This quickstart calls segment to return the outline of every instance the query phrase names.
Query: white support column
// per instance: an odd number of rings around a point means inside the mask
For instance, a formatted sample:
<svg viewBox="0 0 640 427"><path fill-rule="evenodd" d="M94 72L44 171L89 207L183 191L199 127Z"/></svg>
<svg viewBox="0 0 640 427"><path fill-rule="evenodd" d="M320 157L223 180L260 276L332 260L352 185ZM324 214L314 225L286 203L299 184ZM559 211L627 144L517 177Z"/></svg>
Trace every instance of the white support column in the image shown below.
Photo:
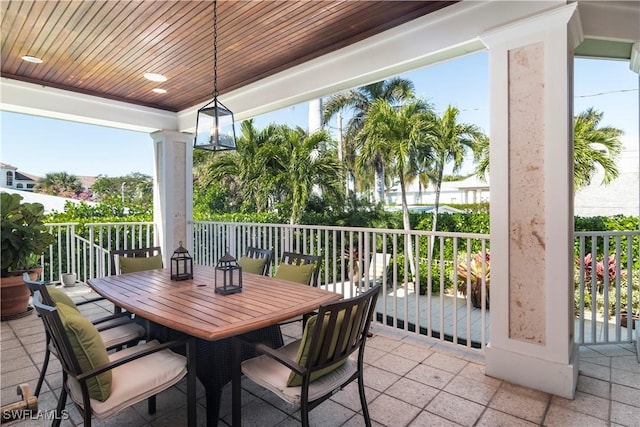
<svg viewBox="0 0 640 427"><path fill-rule="evenodd" d="M192 170L193 160L192 135L175 131L163 130L151 134L154 144L155 159L154 166L154 220L158 228L156 243L162 247L164 265L168 267L171 256L181 241L193 256L193 187Z"/></svg>
<svg viewBox="0 0 640 427"><path fill-rule="evenodd" d="M573 293L573 173L572 141L573 115L573 48L582 40L582 31L574 2L501 27L484 34L481 39L489 49L491 108L491 276L491 340L486 351L486 374L511 382L567 398L573 398L578 375L578 352L574 342Z"/></svg>

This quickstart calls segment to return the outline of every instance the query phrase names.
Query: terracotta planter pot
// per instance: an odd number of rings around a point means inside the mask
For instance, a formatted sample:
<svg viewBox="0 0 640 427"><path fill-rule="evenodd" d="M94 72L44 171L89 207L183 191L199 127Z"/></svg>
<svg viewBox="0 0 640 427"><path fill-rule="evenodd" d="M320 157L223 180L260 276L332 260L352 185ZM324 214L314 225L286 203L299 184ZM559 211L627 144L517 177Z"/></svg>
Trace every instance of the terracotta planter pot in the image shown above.
<svg viewBox="0 0 640 427"><path fill-rule="evenodd" d="M29 288L25 284L22 276L23 272L15 272L20 275L0 278L0 316L2 320L7 320L29 314L31 311L28 305L30 294ZM42 270L41 269L29 270L29 275L32 280L37 280Z"/></svg>

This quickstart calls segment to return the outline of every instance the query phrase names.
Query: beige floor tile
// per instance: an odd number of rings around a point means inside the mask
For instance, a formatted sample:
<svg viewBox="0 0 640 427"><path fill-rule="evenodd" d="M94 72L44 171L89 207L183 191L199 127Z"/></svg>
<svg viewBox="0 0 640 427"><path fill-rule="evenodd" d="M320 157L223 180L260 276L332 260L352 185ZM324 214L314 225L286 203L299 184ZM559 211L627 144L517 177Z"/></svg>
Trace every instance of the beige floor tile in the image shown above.
<svg viewBox="0 0 640 427"><path fill-rule="evenodd" d="M577 390L583 392L587 393L607 399L611 398L610 397L610 393L611 385L609 382L589 377L582 375L580 375L578 379L577 386Z"/></svg>
<svg viewBox="0 0 640 427"><path fill-rule="evenodd" d="M383 394L373 401L369 407L370 415L372 419L386 426L406 426L415 418L420 411L420 409L407 403L390 396Z"/></svg>
<svg viewBox="0 0 640 427"><path fill-rule="evenodd" d="M552 397L551 404L557 406L605 420L609 420L609 406L610 400L578 391L575 395L574 399L570 400L555 396Z"/></svg>
<svg viewBox="0 0 640 427"><path fill-rule="evenodd" d="M390 352L394 350L400 346L402 342L396 339L389 338L381 335L374 335L373 337L368 339L366 343L367 347L371 347Z"/></svg>
<svg viewBox="0 0 640 427"><path fill-rule="evenodd" d="M379 368L396 374L402 376L418 365L418 362L390 353L383 354L383 356L376 360L371 362L371 365Z"/></svg>
<svg viewBox="0 0 640 427"><path fill-rule="evenodd" d="M613 401L611 404L611 421L619 424L631 427L637 427L640 423L640 407L635 406L627 405L623 403Z"/></svg>
<svg viewBox="0 0 640 427"><path fill-rule="evenodd" d="M582 375L598 379L605 381L610 381L611 377L611 367L603 365L584 361L581 360L579 364L579 371Z"/></svg>
<svg viewBox="0 0 640 427"><path fill-rule="evenodd" d="M409 426L412 427L456 427L461 425L459 424L441 417L437 415L427 411L422 411L414 420Z"/></svg>
<svg viewBox="0 0 640 427"><path fill-rule="evenodd" d="M617 384L611 384L611 400L612 400L630 405L640 407L640 389Z"/></svg>
<svg viewBox="0 0 640 427"><path fill-rule="evenodd" d="M633 354L633 349L631 346L617 345L602 345L594 347L595 351L603 355L608 357L617 356L629 356Z"/></svg>
<svg viewBox="0 0 640 427"><path fill-rule="evenodd" d="M603 366L610 367L611 365L611 358L600 354L596 352L593 353L596 354L592 357L580 357L580 371L582 371L582 364L585 362L592 364L595 364Z"/></svg>
<svg viewBox="0 0 640 427"><path fill-rule="evenodd" d="M344 406L359 411L361 410L361 405L358 388L357 381L353 381L342 390L334 394L330 399ZM381 392L365 386L365 395L368 405L379 396Z"/></svg>
<svg viewBox="0 0 640 427"><path fill-rule="evenodd" d="M405 375L408 378L439 389L443 389L453 378L454 374L449 373L433 367L422 364L420 364Z"/></svg>
<svg viewBox="0 0 640 427"><path fill-rule="evenodd" d="M382 392L386 390L387 388L400 379L399 375L377 368L373 366L366 366L363 373L365 385L371 388Z"/></svg>
<svg viewBox="0 0 640 427"><path fill-rule="evenodd" d="M444 371L456 374L460 372L469 362L461 359L450 356L440 353L434 353L423 361L423 364L444 370Z"/></svg>
<svg viewBox="0 0 640 427"><path fill-rule="evenodd" d="M440 392L425 409L429 411L449 420L465 426L473 426L483 412L485 407L481 405L451 394L444 392Z"/></svg>
<svg viewBox="0 0 640 427"><path fill-rule="evenodd" d="M504 383L496 393L490 402L489 407L508 414L539 424L543 421L544 415L550 400L549 396L543 393L506 383Z"/></svg>
<svg viewBox="0 0 640 427"><path fill-rule="evenodd" d="M617 369L629 371L635 373L640 373L640 364L636 356L634 355L630 356L616 357L611 358L611 367ZM640 389L640 383L639 386Z"/></svg>
<svg viewBox="0 0 640 427"><path fill-rule="evenodd" d="M483 364L475 363L468 363L459 373L458 375L473 379L480 382L497 387L498 387L502 384L501 380L485 375L485 367Z"/></svg>
<svg viewBox="0 0 640 427"><path fill-rule="evenodd" d="M636 373L625 370L611 368L611 381L612 383L624 385L629 387L636 388L640 389L640 373Z"/></svg>
<svg viewBox="0 0 640 427"><path fill-rule="evenodd" d="M537 425L535 424L523 419L489 408L487 408L476 425L476 427L533 427Z"/></svg>
<svg viewBox="0 0 640 427"><path fill-rule="evenodd" d="M407 343L403 343L392 351L392 355L393 354L412 360L418 362L422 362L434 352L428 348L420 346Z"/></svg>
<svg viewBox="0 0 640 427"><path fill-rule="evenodd" d="M462 376L458 375L444 388L444 391L464 398L480 404L485 405L489 402L498 389L498 387L490 385Z"/></svg>
<svg viewBox="0 0 640 427"><path fill-rule="evenodd" d="M440 390L419 382L405 378L401 378L384 392L388 395L409 403L412 405L422 409L440 392Z"/></svg>
<svg viewBox="0 0 640 427"><path fill-rule="evenodd" d="M554 427L607 427L608 423L605 421L579 412L573 411L567 408L552 404L545 418L544 423L545 426Z"/></svg>
<svg viewBox="0 0 640 427"><path fill-rule="evenodd" d="M363 359L365 363L369 364L373 363L378 360L385 355L389 353L386 351L371 347L367 345L365 348L364 355L364 359Z"/></svg>

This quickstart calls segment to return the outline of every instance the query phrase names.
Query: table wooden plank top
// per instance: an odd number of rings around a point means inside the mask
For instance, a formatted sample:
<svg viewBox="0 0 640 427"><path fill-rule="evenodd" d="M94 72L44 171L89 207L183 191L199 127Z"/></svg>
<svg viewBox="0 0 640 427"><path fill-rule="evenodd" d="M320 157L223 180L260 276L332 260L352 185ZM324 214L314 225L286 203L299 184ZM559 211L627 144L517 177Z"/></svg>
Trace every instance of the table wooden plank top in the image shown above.
<svg viewBox="0 0 640 427"><path fill-rule="evenodd" d="M340 300L342 295L313 287L259 275L243 273L243 292L229 295L215 294L215 268L206 266L194 266L194 276L193 280L171 281L169 268L90 279L88 283L97 293L124 309L151 321L205 340L216 340L262 328L315 310L324 303Z"/></svg>

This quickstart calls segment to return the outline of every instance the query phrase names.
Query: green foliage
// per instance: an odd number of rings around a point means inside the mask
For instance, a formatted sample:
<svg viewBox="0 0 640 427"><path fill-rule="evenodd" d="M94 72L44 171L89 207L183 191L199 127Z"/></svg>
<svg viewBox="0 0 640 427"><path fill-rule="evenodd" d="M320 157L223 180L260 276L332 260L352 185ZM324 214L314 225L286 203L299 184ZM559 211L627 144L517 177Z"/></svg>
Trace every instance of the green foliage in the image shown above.
<svg viewBox="0 0 640 427"><path fill-rule="evenodd" d="M78 177L64 172L54 172L46 174L44 178L40 179L35 186L34 191L40 193L63 197L72 197L79 195L83 190L82 185Z"/></svg>
<svg viewBox="0 0 640 427"><path fill-rule="evenodd" d="M1 208L1 259L0 272L2 277L6 277L10 271L22 270L32 268L37 265L37 259L55 239L44 225L44 206L39 203L21 203L22 195L4 193L0 194Z"/></svg>
<svg viewBox="0 0 640 427"><path fill-rule="evenodd" d="M132 206L124 209L120 202L121 201L110 198L103 202L99 202L94 206L83 202L77 203L66 203L64 212L58 213L59 212L50 213L46 218L46 223L55 223L76 222L80 223L117 222L145 222L153 220L153 209L152 205L142 206Z"/></svg>
<svg viewBox="0 0 640 427"><path fill-rule="evenodd" d="M113 203L118 199L122 205L122 199L124 194L124 206L149 205L153 203L153 182L152 177L139 173L132 173L125 176L117 177L111 177L99 176L91 187L95 200L100 201L109 201Z"/></svg>

